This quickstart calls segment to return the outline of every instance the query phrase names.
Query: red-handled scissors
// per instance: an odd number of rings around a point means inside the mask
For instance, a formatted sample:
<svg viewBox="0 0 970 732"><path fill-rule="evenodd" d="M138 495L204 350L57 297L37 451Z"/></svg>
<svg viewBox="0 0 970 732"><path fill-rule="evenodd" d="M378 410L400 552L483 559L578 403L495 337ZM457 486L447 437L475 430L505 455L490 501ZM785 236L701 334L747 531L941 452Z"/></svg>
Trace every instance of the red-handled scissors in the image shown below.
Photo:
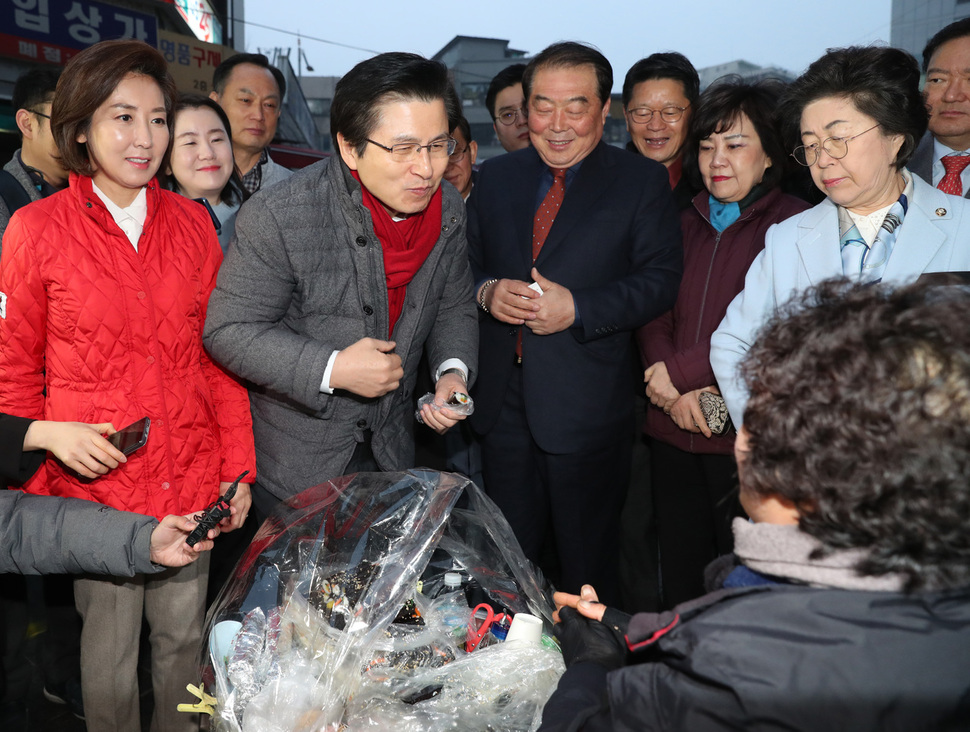
<svg viewBox="0 0 970 732"><path fill-rule="evenodd" d="M465 650L470 653L477 649L477 648L493 624L502 622L506 617L505 613L495 614L491 606L486 603L481 603L472 610L469 622L467 628ZM480 611L484 612L483 616L479 616ZM478 621L482 621L479 626Z"/></svg>

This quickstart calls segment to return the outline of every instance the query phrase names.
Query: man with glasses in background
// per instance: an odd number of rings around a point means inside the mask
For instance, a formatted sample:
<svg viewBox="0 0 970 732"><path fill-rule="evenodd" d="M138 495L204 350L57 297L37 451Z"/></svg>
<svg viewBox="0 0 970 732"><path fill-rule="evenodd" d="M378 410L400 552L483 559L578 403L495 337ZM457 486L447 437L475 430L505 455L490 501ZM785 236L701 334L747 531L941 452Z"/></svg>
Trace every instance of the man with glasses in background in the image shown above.
<svg viewBox="0 0 970 732"><path fill-rule="evenodd" d="M444 174L444 178L456 188L466 203L472 189L474 180L474 172L473 167L477 158L478 144L472 139L470 125L465 117L461 116L451 132L451 136L455 141L456 145Z"/></svg>
<svg viewBox="0 0 970 732"><path fill-rule="evenodd" d="M699 77L691 62L681 54L674 51L653 54L635 63L626 74L622 90L622 98L627 130L631 138L626 148L665 165L678 208L682 210L688 207L698 190L693 187L688 177L682 174L683 152L688 133L691 111L699 96Z"/></svg>
<svg viewBox="0 0 970 732"><path fill-rule="evenodd" d="M13 212L22 206L50 195L67 185L68 172L61 166L50 125L51 109L60 69L41 67L29 71L20 76L16 82L11 100L17 126L23 143L0 173L0 238Z"/></svg>
<svg viewBox="0 0 970 732"><path fill-rule="evenodd" d="M435 404L421 408L421 421L441 434L464 417L445 406L456 393L467 394L477 363L477 324L465 236L465 206L455 188L440 185L455 145L447 121L458 116L445 66L413 54L386 53L360 63L338 82L331 109L331 130L337 154L303 170L247 202L237 219L235 240L222 267L217 288L210 299L204 338L207 350L229 370L250 382L258 474L252 490L257 513L264 517L277 502L314 485L350 472L413 468L417 368L425 350L435 386Z"/></svg>
<svg viewBox="0 0 970 732"><path fill-rule="evenodd" d="M498 141L507 152L511 152L528 147L530 143L522 84L522 80L526 64L514 64L505 68L492 79L486 94L486 105L493 119L493 125Z"/></svg>

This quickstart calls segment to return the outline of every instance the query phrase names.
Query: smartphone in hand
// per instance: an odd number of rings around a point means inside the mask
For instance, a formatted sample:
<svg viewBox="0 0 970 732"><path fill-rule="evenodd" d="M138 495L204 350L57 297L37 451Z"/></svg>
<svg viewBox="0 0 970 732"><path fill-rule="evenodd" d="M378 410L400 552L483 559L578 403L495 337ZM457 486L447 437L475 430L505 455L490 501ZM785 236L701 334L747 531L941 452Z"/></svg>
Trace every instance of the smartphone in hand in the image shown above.
<svg viewBox="0 0 970 732"><path fill-rule="evenodd" d="M146 444L148 438L150 426L150 417L144 417L109 436L107 439L126 456L129 455Z"/></svg>

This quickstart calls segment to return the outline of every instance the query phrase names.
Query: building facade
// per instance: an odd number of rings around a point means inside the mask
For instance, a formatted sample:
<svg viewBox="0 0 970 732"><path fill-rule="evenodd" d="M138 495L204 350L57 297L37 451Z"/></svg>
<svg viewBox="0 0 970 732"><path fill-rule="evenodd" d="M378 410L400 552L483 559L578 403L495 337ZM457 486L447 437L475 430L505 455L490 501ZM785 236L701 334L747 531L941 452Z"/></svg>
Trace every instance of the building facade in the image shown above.
<svg viewBox="0 0 970 732"><path fill-rule="evenodd" d="M922 60L922 52L928 40L938 31L952 22L970 17L970 0L893 0L892 4L890 42L892 46L903 49L913 54L917 59Z"/></svg>

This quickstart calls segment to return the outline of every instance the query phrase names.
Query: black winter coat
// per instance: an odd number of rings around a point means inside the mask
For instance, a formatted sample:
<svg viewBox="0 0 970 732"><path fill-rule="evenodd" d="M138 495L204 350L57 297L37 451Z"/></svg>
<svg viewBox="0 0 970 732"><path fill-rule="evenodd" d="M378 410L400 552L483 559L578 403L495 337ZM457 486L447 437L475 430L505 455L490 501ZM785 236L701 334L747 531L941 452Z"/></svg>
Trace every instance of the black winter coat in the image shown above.
<svg viewBox="0 0 970 732"><path fill-rule="evenodd" d="M610 673L590 662L570 666L544 710L542 730L704 731L717 730L970 730L970 588L915 595L813 588L797 585L767 585L712 593L667 613L634 615L627 638L633 653L626 667Z"/></svg>

